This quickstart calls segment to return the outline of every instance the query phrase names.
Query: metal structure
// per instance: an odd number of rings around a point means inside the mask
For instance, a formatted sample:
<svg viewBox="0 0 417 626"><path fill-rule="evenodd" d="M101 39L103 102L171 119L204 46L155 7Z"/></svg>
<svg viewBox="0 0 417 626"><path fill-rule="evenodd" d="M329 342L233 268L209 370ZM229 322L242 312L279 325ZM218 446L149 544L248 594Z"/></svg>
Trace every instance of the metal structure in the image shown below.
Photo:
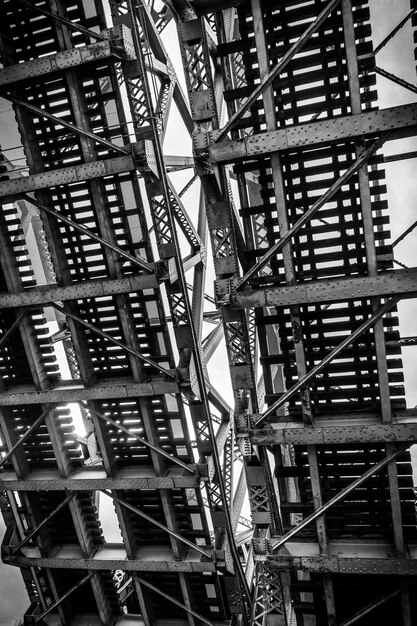
<svg viewBox="0 0 417 626"><path fill-rule="evenodd" d="M414 346L416 336L400 337L396 309L399 300L416 296L417 268L396 269L393 248L415 229L415 222L391 244L383 163L417 156L407 148L385 158L381 151L385 143L416 134L417 103L377 109L376 74L415 94L416 86L378 66L377 54L406 23L417 25L414 3L386 39L373 48L367 0L163 0L0 0L0 95L4 103L0 185L0 373L1 507L7 529L2 545L2 561L20 568L29 598L24 624L184 626L340 626L389 623L410 626L416 623L417 525L409 447L417 440L417 412L405 404L400 346ZM232 408L210 380L209 360L224 340L234 404ZM167 155L164 146L174 112L192 144L192 156ZM113 515L118 541L107 541L101 523ZM174 37L178 42L182 67L167 54ZM215 278L214 297L207 292L212 270Z"/></svg>

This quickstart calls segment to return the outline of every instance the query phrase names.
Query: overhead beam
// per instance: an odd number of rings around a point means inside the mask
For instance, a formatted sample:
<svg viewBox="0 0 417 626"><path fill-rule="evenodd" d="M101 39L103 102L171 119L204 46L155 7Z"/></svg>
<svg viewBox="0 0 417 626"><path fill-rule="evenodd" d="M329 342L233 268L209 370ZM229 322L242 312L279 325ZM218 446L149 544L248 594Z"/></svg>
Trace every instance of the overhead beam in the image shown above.
<svg viewBox="0 0 417 626"><path fill-rule="evenodd" d="M39 549L35 547L23 547L21 555L8 556L7 552L11 552L13 546L2 546L2 555L3 561L18 567L38 567L55 569L106 570L140 571L165 573L172 572L187 572L191 573L210 572L215 572L218 565L222 563L222 559L217 560L217 565L212 559L200 560L201 556L197 551L189 549L185 558L180 561L175 559L171 548L159 547L139 548L132 559L128 558L124 545L112 543L99 547L92 558L85 558L78 546L55 547L53 556L41 556Z"/></svg>
<svg viewBox="0 0 417 626"><path fill-rule="evenodd" d="M66 184L76 183L82 181L98 178L135 170L136 166L133 154L129 155L85 163L78 165L65 167L43 172L38 174L34 174L1 181L0 184L0 197L12 196Z"/></svg>
<svg viewBox="0 0 417 626"><path fill-rule="evenodd" d="M20 387L15 390L9 388L7 391L0 393L0 406L32 405L32 404L55 403L75 402L87 400L99 400L109 398L117 398L144 397L165 394L179 393L179 387L176 382L166 381L161 378L155 378L148 383L137 383L133 382L119 383L110 381L87 387L68 381L70 386L58 385L52 389L40 391L34 389L28 390L24 390Z"/></svg>
<svg viewBox="0 0 417 626"><path fill-rule="evenodd" d="M123 50L115 47L110 40L105 40L89 45L70 49L50 55L27 61L0 69L0 87L4 87L13 86L17 83L35 78L42 77L90 63L95 63L112 58L117 58L122 59L125 55Z"/></svg>
<svg viewBox="0 0 417 626"><path fill-rule="evenodd" d="M164 476L157 475L153 467L139 467L123 468L113 476L109 477L104 469L92 467L85 468L81 471L76 471L68 477L62 477L57 470L35 470L31 472L23 479L19 479L14 472L8 470L1 473L0 488L9 491L58 491L62 490L73 491L92 491L105 489L118 490L151 489L167 489L194 488L198 487L201 481L208 480L208 464L191 464L189 468L195 470L197 475L190 475L174 468L169 468Z"/></svg>
<svg viewBox="0 0 417 626"><path fill-rule="evenodd" d="M251 159L265 155L275 151L283 151L303 148L305 149L319 145L325 145L343 141L349 141L356 138L390 132L388 140L396 139L414 134L417 123L417 103L393 107L380 110L368 111L353 115L342 116L324 120L290 126L272 131L254 134L240 140L231 140L227 139L215 144L216 131L208 132L200 132L195 135L195 144L198 151L207 150L211 162L220 163L235 162L244 159Z"/></svg>
<svg viewBox="0 0 417 626"><path fill-rule="evenodd" d="M348 543L337 542L333 544L329 542L329 554L324 555L318 553L318 546L298 543L287 543L285 553L273 555L267 555L266 559L269 566L279 569L288 570L302 570L311 572L359 575L386 576L394 575L401 576L417 576L417 545L408 545L410 557L395 557L394 546L390 544ZM260 558L265 559L264 555L260 557L255 556L255 560Z"/></svg>
<svg viewBox="0 0 417 626"><path fill-rule="evenodd" d="M130 293L158 287L158 281L155 274L144 274L139 276L129 276L125 278L115 279L91 280L64 286L53 284L39 286L15 293L0 293L0 309L6 309L24 307L31 307L41 305L47 305L52 302L61 301L78 300L88 298L92 298Z"/></svg>
<svg viewBox="0 0 417 626"><path fill-rule="evenodd" d="M313 445L349 444L353 443L417 441L417 419L412 423L383 423L373 420L354 423L348 419L336 421L332 424L322 425L317 421L311 426L303 426L298 423L278 425L274 428L249 430L248 433L240 433L236 436L249 436L252 445Z"/></svg>
<svg viewBox="0 0 417 626"><path fill-rule="evenodd" d="M417 292L417 268L380 273L376 276L359 276L351 278L343 278L306 282L302 284L293 286L281 285L254 289L238 292L231 297L231 305L233 309L276 306L289 306L297 304L307 304L333 302L374 297L386 297L399 294L403 297L408 294L411 296Z"/></svg>

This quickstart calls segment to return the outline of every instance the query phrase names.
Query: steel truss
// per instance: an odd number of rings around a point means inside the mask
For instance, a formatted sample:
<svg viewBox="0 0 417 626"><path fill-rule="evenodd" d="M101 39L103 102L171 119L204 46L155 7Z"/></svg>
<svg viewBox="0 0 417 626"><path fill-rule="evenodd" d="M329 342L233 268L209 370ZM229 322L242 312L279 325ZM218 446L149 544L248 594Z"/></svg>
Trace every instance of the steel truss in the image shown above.
<svg viewBox="0 0 417 626"><path fill-rule="evenodd" d="M377 55L410 19L415 27L414 7L373 50L367 0L163 0L44 1L4 0L0 3L0 94L10 107L16 146L2 145L28 165L23 176L3 154L0 163L0 330L0 458L1 506L7 529L2 546L2 560L21 569L30 600L24 623L207 626L338 626L386 621L410 626L415 622L416 520L409 446L417 440L416 411L405 406L399 346L415 344L414 337L399 337L396 304L417 292L416 268L393 270L392 247L414 230L414 223L390 247L382 163L416 156L405 151L383 159L381 147L416 133L417 104L375 109L377 74L414 93L416 86L378 66ZM224 340L234 400L232 409L210 382L209 362ZM174 107L192 140L193 156L166 155L164 145ZM178 34L187 96L163 42L167 31ZM100 526L106 500L115 510L121 541L106 543ZM206 293L207 247L211 248L215 277L215 298ZM170 172L190 168L177 191ZM74 416L83 422L85 437L74 431ZM249 506L251 521L240 514ZM215 323L207 334L203 321Z"/></svg>

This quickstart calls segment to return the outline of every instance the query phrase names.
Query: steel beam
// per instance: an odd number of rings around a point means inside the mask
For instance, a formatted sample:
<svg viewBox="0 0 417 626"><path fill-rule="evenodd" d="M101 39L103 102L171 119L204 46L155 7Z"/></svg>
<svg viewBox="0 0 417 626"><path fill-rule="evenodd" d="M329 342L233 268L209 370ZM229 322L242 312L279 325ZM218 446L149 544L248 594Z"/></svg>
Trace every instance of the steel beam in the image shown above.
<svg viewBox="0 0 417 626"><path fill-rule="evenodd" d="M286 544L286 554L268 555L266 559L271 568L298 570L321 573L329 573L359 575L386 576L417 576L417 546L409 546L411 557L394 557L394 546L381 544L373 545L365 544L361 546L357 544L351 545L347 544L345 555L342 543L330 544L329 555L318 555L318 545L315 555L309 554L308 548L312 548L311 544L306 548L306 544ZM368 553L373 554L377 552L378 556L364 556ZM255 561L259 558L265 559L265 557L255 557Z"/></svg>
<svg viewBox="0 0 417 626"><path fill-rule="evenodd" d="M62 490L73 491L91 491L107 489L116 490L155 489L175 489L198 488L200 482L208 480L209 469L207 464L196 464L189 467L196 470L196 475L186 474L175 468L169 468L163 476L157 475L153 467L127 467L118 471L112 476L108 476L105 470L91 466L75 471L68 477L62 477L57 470L34 470L26 475L24 479L19 479L13 471L5 470L0 476L0 488L9 491L58 491Z"/></svg>
<svg viewBox="0 0 417 626"><path fill-rule="evenodd" d="M177 383L155 378L151 382L143 383L128 382L122 383L111 381L94 385L90 387L85 387L74 381L68 381L70 386L59 385L49 390L38 391L34 389L24 390L20 387L14 390L10 388L6 391L0 393L0 406L10 406L31 404L76 402L87 400L114 398L144 397L165 394L179 393L179 387Z"/></svg>
<svg viewBox="0 0 417 626"><path fill-rule="evenodd" d="M353 423L347 419L337 420L323 426L316 420L313 426L303 426L297 423L289 424L278 424L273 428L248 430L248 433L239 433L238 436L248 436L253 445L307 445L311 444L318 445L325 445L378 442L417 442L417 419L413 422L384 424L379 421L371 420L362 421L362 423Z"/></svg>
<svg viewBox="0 0 417 626"><path fill-rule="evenodd" d="M195 135L195 143L197 150L203 152L208 150L208 155L211 162L218 163L236 162L243 159L251 159L267 155L274 151L284 151L296 149L308 149L318 145L325 145L383 133L390 132L388 140L414 135L417 122L417 104L413 103L405 105L370 111L313 122L290 126L280 129L255 134L239 140L232 140L226 139L219 143L215 143L216 131L208 132L200 132Z"/></svg>
<svg viewBox="0 0 417 626"><path fill-rule="evenodd" d="M11 65L0 69L0 87L5 88L30 79L35 78L48 76L52 74L90 63L96 63L107 59L116 58L121 59L124 55L123 51L114 47L110 40L105 40L89 45L75 48L35 59L26 61L15 65Z"/></svg>
<svg viewBox="0 0 417 626"><path fill-rule="evenodd" d="M295 286L280 285L243 291L233 294L231 298L231 305L234 309L242 308L283 306L287 307L296 304L307 304L343 301L374 297L387 297L399 294L403 297L414 296L417 291L417 268L412 268L381 273L375 276L359 276L352 278L341 278L308 282Z"/></svg>
<svg viewBox="0 0 417 626"><path fill-rule="evenodd" d="M133 154L129 155L96 161L88 162L83 164L50 170L36 174L0 181L0 197L4 197L13 196L43 189L49 189L61 185L74 183L136 170L136 166Z"/></svg>
<svg viewBox="0 0 417 626"><path fill-rule="evenodd" d="M155 274L144 274L137 276L129 276L124 278L116 279L90 280L63 286L55 284L43 285L13 293L4 292L0 293L0 309L6 309L24 307L35 307L39 305L47 305L53 302L62 301L77 300L89 298L99 298L107 296L137 292L148 289L157 288L159 283Z"/></svg>
<svg viewBox="0 0 417 626"><path fill-rule="evenodd" d="M201 555L196 551L189 549L185 558L181 560L176 560L171 548L160 547L142 548L137 550L133 558L128 558L124 544L113 543L99 547L92 557L86 558L78 546L55 547L53 556L41 556L39 549L26 547L22 548L22 555L7 556L8 547L3 546L3 561L18 567L38 567L56 569L85 569L98 571L103 570L113 570L154 572L187 572L192 573L215 572L218 565L223 563L221 559L215 563L212 559L200 560Z"/></svg>

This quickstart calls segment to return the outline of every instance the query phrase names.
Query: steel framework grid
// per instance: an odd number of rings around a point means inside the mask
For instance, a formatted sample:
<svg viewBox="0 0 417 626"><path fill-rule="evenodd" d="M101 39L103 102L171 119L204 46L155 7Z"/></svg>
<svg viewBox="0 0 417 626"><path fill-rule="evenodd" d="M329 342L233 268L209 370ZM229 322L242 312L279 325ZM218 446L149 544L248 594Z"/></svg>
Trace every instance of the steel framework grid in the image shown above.
<svg viewBox="0 0 417 626"><path fill-rule="evenodd" d="M387 221L381 216L384 207L377 190L369 191L368 175L378 181L382 178L377 173L374 163L368 168L364 165L385 140L395 137L387 134L386 123L374 126L369 123L369 137L374 141L366 146L361 144L361 132L353 143L350 135L345 150L349 150L347 158L338 144L323 137L311 138L312 133L307 128L307 137L302 144L303 148L295 155L291 152L291 145L277 145L258 149L264 143L262 137L279 127L294 126L310 117L316 119L320 115L331 117L340 111L363 117L361 107L372 101L369 58L373 53L366 49L366 39L369 38L365 3L354 3L353 11L348 2L311 3L311 13L297 13L297 2L279 3L276 7L255 2L238 4L236 10L228 6L224 10L220 3L193 4L193 6L172 4L172 13L178 18L181 45L184 57L192 116L196 125L195 139L195 164L206 195L208 221L217 274L217 297L222 310L223 323L235 392L235 412L237 416L237 435L246 458L246 471L255 530L253 550L255 554L254 606L250 622L264 624L283 623L291 618L289 590L299 623L311 618L312 613L317 623L340 623L342 613L353 606L346 607L340 601L337 585L341 585L341 576L331 577L330 572L353 572L348 578L353 586L360 584L358 573L369 574L372 571L413 575L413 564L410 558L405 559L401 515L407 507L408 522L406 526L415 525L410 507L409 471L403 449L395 450L393 441L403 441L404 431L394 431L390 424L404 413L402 405L393 405L394 410L392 413L389 395L387 392L389 367L399 368L397 363L388 362L385 357L383 315L392 310L397 301L389 301L382 309L378 307L378 301L368 300L372 292L371 280L378 280L379 267L375 264L377 259L385 270L389 269L389 259L383 247L385 238L381 225ZM327 526L319 514L323 503L322 488L327 476L331 476L338 465L334 458L330 475L324 470L328 464L325 453L342 454L340 445L326 448L327 441L324 428L320 431L323 438L317 449L308 437L317 423L335 425L333 408L325 407L333 401L345 413L338 439L333 435L331 441L351 442L348 449L352 448L352 442L363 446L357 446L350 453L355 458L357 467L368 468L368 479L376 480L376 470L384 469L388 463L388 472L382 482L390 490L384 499L379 493L376 501L382 511L382 502L388 502L391 498L392 530L390 531L389 515L382 518L377 539L389 538L394 546L376 550L367 557L362 524L366 527L366 516L355 513L356 498L352 504L343 504L343 515L350 511L352 519L347 522L349 530L340 531L340 523L331 523L327 514ZM328 367L337 365L335 361L343 348L348 349L354 337L347 337L345 342L334 341L335 326L333 319L346 320L345 310L327 313L334 294L344 289L339 280L331 280L328 287L331 295L320 298L323 280L340 273L336 246L331 240L327 245L331 252L318 259L317 248L320 249L317 239L324 232L342 232L331 222L340 206L346 207L355 197L356 211L353 212L360 215L364 226L356 226L354 238L360 242L362 228L366 245L366 256L363 253L349 274L362 279L361 274L370 278L363 280L366 300L356 300L357 295L353 284L352 295L347 296L346 291L337 297L345 306L357 307L360 302L362 319L365 320L358 328L357 317L350 312L348 316L350 325L339 320L336 332L352 332L363 342L363 333L372 328L375 339L361 345L362 351L356 349L351 358L355 363L356 384L360 372L362 393L357 388L353 398L350 390L352 386L351 370L339 363L329 377ZM382 598L378 596L369 604L369 596L381 591L381 577L378 576L378 582L368 584L365 592L368 606L358 599L358 612L353 616L348 612L348 619L342 623L357 621L366 613L369 622L369 613L377 620L378 607L384 602L383 612L387 611L386 601L393 612L397 606L397 596L400 595L404 623L411 623L408 589L409 582L393 589L395 581L386 578L387 593ZM231 160L228 140L225 141L227 132L232 131L232 140L244 140L246 146L253 134L256 146L249 154L249 159L240 159L235 167L243 215L243 232L230 202L230 185L227 170L218 163L222 161L214 154L218 145L220 154L228 154L226 160ZM301 545L304 546L303 556L291 557L287 551L274 557L275 549L290 539L286 530L299 520L299 514L313 506L317 511L317 534L306 534ZM324 216L330 221L330 228L322 228L321 234L315 224L308 220L299 220L294 212L299 203L299 191L293 188L291 155L296 164L296 170L311 168L311 172L303 171L305 190L302 196L307 209L313 197L314 214L307 215L310 221L319 209L337 198L336 207L321 211L323 219L319 221L325 223ZM319 49L321 54L329 53L328 68L321 91L327 93L326 106L317 84L311 93L304 93L300 101L298 85L305 79L305 68L314 68L314 51ZM269 429L269 440L256 442L256 431L252 431L253 426L261 426L261 437L267 420L272 423L287 421L286 413L278 411L287 401L289 406L295 438L289 445L281 446L281 439L275 440ZM138 62L131 64L128 77L140 83L134 94L137 99L132 111L140 111L140 127L147 120L150 125L141 136L151 137L154 141L154 151L157 143L149 114L149 102L146 102L146 86L140 85L145 73L138 76ZM261 306L268 302L269 285L279 285L283 269L287 287L273 286L278 299L285 290L294 289L290 296L290 309L285 309L281 302L271 302L278 307L273 315L270 309L255 308L255 316L247 316L239 304L239 297L246 296L244 307ZM269 408L261 414L263 394L257 399L254 375L256 368L256 341L254 341L254 320L257 326L263 365L263 384L258 385L258 392L264 387ZM172 252L160 247L170 242L163 207L158 199L153 214L158 216L156 232L161 232L161 243L159 248L160 257L168 258L172 277ZM317 153L313 155L311 148L320 146L324 163L327 157L326 144L335 158L343 162L350 158L352 164L345 175L340 176L340 167L335 170L323 164L317 168ZM316 305L311 316L307 306L301 307L310 301L304 290L300 299L296 291L301 279L317 280L318 298L317 301L325 305ZM147 190L150 205L155 197L161 197L161 183L152 179L152 157L144 159L137 165L142 174L151 178ZM351 537L352 528L359 528L353 535L356 538L354 557L343 554L343 546L340 548L339 562L333 557L331 541ZM138 39L146 52L148 44L144 40L146 25L146 15L152 14L145 6L126 6L126 11L135 9L143 18L137 20ZM332 85L330 68L345 66L348 84L339 86L340 94L329 93L329 86ZM224 85L230 121L223 130L216 134L219 121L217 106ZM272 446L277 464L274 473L278 476L275 486L270 475L270 464L265 449L252 447L251 441ZM396 119L388 120L389 131L395 130L396 136L410 132L403 130L407 126L406 113L402 109ZM361 426L365 426L361 433L351 434L352 402L355 402L355 416L362 410ZM209 489L213 512L224 509L219 488ZM120 342L117 345L126 351L130 347L130 354L138 359L144 355L127 341L122 343L118 338L106 336L101 338ZM278 207L278 222L281 238L278 241L271 202L264 199L273 196ZM392 568L380 559L377 563L371 558L394 550L392 556L403 557L391 561ZM348 238L343 230L345 250L340 254L345 262L355 257L348 252L353 240ZM361 508L364 502L375 509L375 484L366 496L362 493ZM356 42L362 45L360 58L368 57L367 64L354 71L358 66L355 58ZM368 368L373 358L375 362L371 367L373 377L371 383L363 380L363 363L367 361ZM145 587L149 591L149 582L134 576L139 601ZM63 604L70 592L80 589L78 583L89 583L89 577L82 578L61 597ZM316 346L313 341L315 333L306 332L306 324L316 325L320 341ZM306 183L308 174L318 177L321 185L313 184L310 192ZM402 491L399 490L398 467L391 460L401 458ZM66 309L67 318L80 325L81 319L76 316L76 312ZM294 74L285 67L289 63L290 69L292 56L296 55L293 62L301 79L296 79ZM251 281L251 290L241 290L245 283L258 273L264 276ZM152 154L152 145L140 145L137 149L148 157L147 148ZM382 424L377 436L371 435L373 423ZM309 250L307 260L300 265L303 247ZM373 232L372 209L376 215L377 235ZM332 490L326 492L327 497L339 488L332 477ZM314 556L314 536L316 540L321 556ZM253 62L253 44L249 42L256 41L257 59ZM392 317L385 323L391 333L394 326ZM271 249L269 259L262 249L266 243ZM12 394L6 394L13 405L19 405L18 397L11 399ZM307 245L302 238L306 225L311 231L307 233ZM349 183L350 195L343 197L344 186ZM313 37L315 30L322 28L318 35L323 36L323 41ZM282 53L275 50L278 40L284 48ZM351 559L351 566L343 561L345 569L339 567L343 559ZM194 616L188 611L189 622L204 616ZM165 198L172 203L172 197L165 187ZM302 393L302 404L295 400L300 389ZM177 376L184 375L185 366L177 369ZM308 470L300 472L294 465L304 465ZM317 189L326 190L322 198L317 197ZM354 185L355 177L359 180L359 196ZM334 176L334 183L327 183L329 172ZM255 87L257 72L261 80L260 87ZM332 380L319 386L325 375ZM390 349L398 337L390 336ZM408 557L412 556L412 545L408 542ZM311 101L297 110L298 102ZM125 6L113 4L122 14ZM274 58L268 59L268 50L274 50ZM275 492L277 486L279 490L280 510ZM299 420L302 417L306 428L300 429ZM223 544L221 532L217 539L218 546ZM185 365L191 362L187 354L184 354ZM58 597L52 610L61 606ZM280 73L288 80L276 80ZM181 351L184 339L177 339ZM281 110L290 109L289 118ZM195 418L197 424L201 423L201 412L194 413L200 415L200 419ZM282 569L296 574L280 574ZM282 58L275 66L275 55ZM308 525L301 523L298 533ZM240 276L239 266L243 269L243 281ZM129 23L124 17L117 23ZM388 280L396 280L392 271ZM259 295L251 295L255 286ZM56 185L67 180L55 179ZM88 321L93 332L98 329ZM242 599L235 603L236 608L242 604ZM152 390L145 392L146 397L152 395ZM176 310L170 310L175 321ZM119 509L119 520L125 514ZM283 261L276 254L282 251ZM377 439L379 445L368 443ZM154 361L147 364L158 368ZM412 440L413 435L407 434L407 440ZM388 295L386 288L380 295ZM285 345L286 335L291 341ZM391 375L391 382L399 380ZM28 401L28 393L21 397ZM38 207L44 206L37 198ZM156 620L148 614L147 620ZM307 77L311 81L314 71ZM117 169L106 173L119 173ZM59 22L70 28L62 19ZM362 86L362 103L359 94ZM48 184L41 185L41 189L47 188ZM164 20L154 23L164 25ZM282 395L286 384L288 391ZM285 538L277 539L283 532ZM251 577L251 567L246 573ZM251 265L255 265L256 271L251 270ZM242 97L250 96L242 103ZM350 124L350 118L342 126ZM75 326L71 328L73 339ZM183 595L183 600L187 603L187 596ZM186 583L183 578L182 592ZM180 211L183 224L184 213ZM245 255L245 250L254 251ZM94 594L97 601L97 586ZM142 599L141 610L145 611ZM289 247L293 243L292 255ZM408 293L414 292L412 285ZM286 237L285 230L291 229ZM331 340L325 335L330 332ZM361 212L357 209L360 201ZM196 239L189 242L195 245ZM8 271L13 275L9 264ZM184 284L181 290L184 297ZM277 123L277 111L280 112ZM97 423L94 425L100 433ZM252 118L248 119L249 110ZM380 480L379 489L383 488ZM376 250L375 239L379 249ZM316 257L312 263L311 256ZM152 40L152 35L146 34Z"/></svg>

